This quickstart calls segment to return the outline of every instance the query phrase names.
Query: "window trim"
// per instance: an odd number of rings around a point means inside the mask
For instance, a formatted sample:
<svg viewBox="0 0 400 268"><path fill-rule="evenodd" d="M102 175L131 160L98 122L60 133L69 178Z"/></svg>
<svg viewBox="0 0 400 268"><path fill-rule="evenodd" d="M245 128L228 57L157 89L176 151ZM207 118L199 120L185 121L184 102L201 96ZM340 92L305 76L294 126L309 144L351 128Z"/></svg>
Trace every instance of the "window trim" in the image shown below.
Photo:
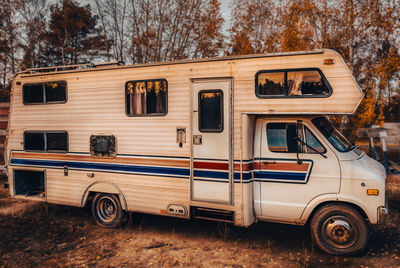
<svg viewBox="0 0 400 268"><path fill-rule="evenodd" d="M63 104L68 102L68 82L65 80L59 80L57 81L48 81L33 83L26 83L22 85L22 99L23 105L37 105L56 104ZM48 83L61 83L59 82L64 82L65 84L65 95L66 93L65 102L64 100L60 101L46 101L46 95L45 84ZM43 102L37 102L33 103L25 102L24 97L24 86L27 85L36 85L38 84L42 84L43 92Z"/></svg>
<svg viewBox="0 0 400 268"><path fill-rule="evenodd" d="M147 117L162 116L166 116L168 113L168 81L164 78L159 78L157 79L150 79L134 80L130 80L125 83L125 88L124 86L125 92L124 90L125 100L125 112L126 116L131 117ZM127 84L133 82L145 82L146 84L146 91L147 89L147 82L154 82L157 81L165 81L166 85L166 111L165 113L161 113L141 114L129 114L128 111L128 99L127 88Z"/></svg>
<svg viewBox="0 0 400 268"><path fill-rule="evenodd" d="M198 130L203 133L220 133L224 131L224 91L221 89L207 89L205 90L200 90L198 93ZM200 98L201 93L213 93L216 92L221 93L221 118L221 128L219 129L211 130L207 130L201 129L200 125L201 119L200 106L201 108L201 96Z"/></svg>
<svg viewBox="0 0 400 268"><path fill-rule="evenodd" d="M23 134L23 141L24 151L31 152L45 152L60 153L64 153L69 152L69 136L68 131L63 131L65 130L60 131L54 130L56 131L50 130L52 131L41 131L35 130L31 131L29 130L25 130ZM48 150L47 147L47 133L65 133L66 135L66 150ZM25 148L25 134L28 133L42 133L44 136L44 150L30 150Z"/></svg>
<svg viewBox="0 0 400 268"><path fill-rule="evenodd" d="M258 71L255 75L255 94L258 98L263 99L297 98L327 98L331 96L333 92L332 88L320 68L294 68L292 69L282 69L266 70L262 70ZM286 95L260 95L259 93L258 82L258 76L263 73L277 73L282 72L284 73L285 85L285 91L287 91L287 73L290 72L295 72L298 71L316 71L320 74L321 78L321 79L327 88L329 92L325 95L320 94L310 95L294 95L290 96ZM287 92L283 92L286 93L287 95Z"/></svg>

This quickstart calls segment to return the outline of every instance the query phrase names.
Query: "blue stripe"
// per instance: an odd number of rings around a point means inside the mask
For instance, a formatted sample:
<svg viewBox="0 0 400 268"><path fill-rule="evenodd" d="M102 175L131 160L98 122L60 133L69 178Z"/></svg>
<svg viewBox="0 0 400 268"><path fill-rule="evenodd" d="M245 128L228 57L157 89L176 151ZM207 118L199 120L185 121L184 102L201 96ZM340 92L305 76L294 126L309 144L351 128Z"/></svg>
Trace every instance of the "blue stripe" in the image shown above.
<svg viewBox="0 0 400 268"><path fill-rule="evenodd" d="M201 170L194 170L194 175L195 179L197 177L216 178L223 179L229 179L229 173L227 172L208 171Z"/></svg>
<svg viewBox="0 0 400 268"><path fill-rule="evenodd" d="M265 172L255 171L254 174L254 178L257 179L277 180L297 181L305 181L307 173L297 173L277 172Z"/></svg>
<svg viewBox="0 0 400 268"><path fill-rule="evenodd" d="M175 175L189 177L190 175L190 169L184 168L159 167L151 166L124 165L118 164L99 163L77 162L46 160L24 159L19 159L11 158L11 164L21 165L38 166L44 166L49 167L62 168L66 166L73 169L96 170L101 170L116 171L137 173L141 174L145 173L160 174ZM194 176L197 177L210 178L227 179L228 181L229 176L228 172L207 171L199 170L194 170Z"/></svg>
<svg viewBox="0 0 400 268"><path fill-rule="evenodd" d="M190 177L190 169L186 168L157 167L151 166L124 165L120 164L99 163L77 162L60 161L50 160L20 159L11 158L10 164L33 166L40 166L58 168L62 168L66 166L73 169L92 170L102 170L120 172L124 172L140 174L146 174L175 176ZM305 181L307 173L268 172L254 171L254 179L263 180L270 180L274 181L278 180L291 181L296 181L298 182ZM213 179L222 179L221 183L229 179L229 173L227 172L210 171L198 170L194 170L194 179L196 180L208 178ZM243 172L243 182L250 182L252 179L251 172ZM240 172L234 172L234 182L240 182Z"/></svg>
<svg viewBox="0 0 400 268"><path fill-rule="evenodd" d="M148 173L161 174L176 175L185 176L189 177L190 173L189 169L176 168L158 167L139 166L131 165L110 164L102 163L71 162L57 161L22 159L11 159L11 164L35 166L58 167L62 167L66 166L69 168L99 170L105 170L118 171L140 173Z"/></svg>
<svg viewBox="0 0 400 268"><path fill-rule="evenodd" d="M243 172L243 181L247 181L252 179L251 174L251 172ZM234 180L238 182L240 182L240 172L235 172L234 175Z"/></svg>

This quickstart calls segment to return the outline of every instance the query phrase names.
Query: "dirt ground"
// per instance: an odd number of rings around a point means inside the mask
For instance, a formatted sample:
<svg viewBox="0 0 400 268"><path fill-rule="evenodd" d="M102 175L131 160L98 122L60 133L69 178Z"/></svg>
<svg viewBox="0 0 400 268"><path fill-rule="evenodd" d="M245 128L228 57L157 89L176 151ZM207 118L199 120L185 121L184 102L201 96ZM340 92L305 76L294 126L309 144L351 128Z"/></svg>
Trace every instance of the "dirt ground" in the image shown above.
<svg viewBox="0 0 400 268"><path fill-rule="evenodd" d="M0 267L84 267L88 266L105 267L287 267L400 267L400 175L388 177L387 183L389 202L391 212L387 223L380 226L372 226L368 247L360 257L336 257L325 254L312 244L307 227L303 227L268 223L259 223L247 229L235 229L228 238L219 236L216 222L177 219L165 217L145 215L133 215L133 223L118 229L108 229L97 226L92 219L89 209L84 209L17 200L9 197L8 190L1 185L0 196Z"/></svg>

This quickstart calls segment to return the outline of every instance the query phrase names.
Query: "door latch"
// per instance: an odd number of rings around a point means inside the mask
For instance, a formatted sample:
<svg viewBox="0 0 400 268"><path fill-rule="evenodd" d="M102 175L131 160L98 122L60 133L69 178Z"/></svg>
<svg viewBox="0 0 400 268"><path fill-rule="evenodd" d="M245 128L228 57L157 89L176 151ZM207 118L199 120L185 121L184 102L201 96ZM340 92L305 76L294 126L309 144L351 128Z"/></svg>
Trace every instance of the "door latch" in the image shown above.
<svg viewBox="0 0 400 268"><path fill-rule="evenodd" d="M182 127L177 127L176 130L176 143L178 143L180 148L181 147L182 147L184 142L185 144L186 142L186 128Z"/></svg>

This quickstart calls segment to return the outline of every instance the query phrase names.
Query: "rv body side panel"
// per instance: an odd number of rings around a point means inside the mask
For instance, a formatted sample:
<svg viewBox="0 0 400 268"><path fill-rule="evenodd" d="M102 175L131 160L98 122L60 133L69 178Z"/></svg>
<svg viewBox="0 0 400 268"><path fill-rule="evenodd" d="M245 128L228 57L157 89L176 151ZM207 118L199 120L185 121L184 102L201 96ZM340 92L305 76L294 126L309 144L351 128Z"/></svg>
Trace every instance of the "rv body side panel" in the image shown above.
<svg viewBox="0 0 400 268"><path fill-rule="evenodd" d="M254 220L252 202L253 196L251 174L252 148L254 125L254 116L241 121L241 114L286 113L320 113L324 114L339 113L352 113L361 99L362 94L340 56L336 53L326 49L320 54L280 56L222 60L209 62L205 61L138 66L119 67L106 70L99 69L36 74L20 74L15 79L12 94L11 113L7 148L9 175L17 168L38 169L46 170L46 197L48 202L63 204L80 205L82 201L82 196L90 185L98 180L114 184L120 189L126 200L128 210L159 214L171 203L225 209L235 212L235 224L248 225ZM195 201L190 201L190 146L192 141L191 124L191 97L190 88L191 78L233 78L233 142L234 180L232 205ZM258 98L255 93L255 74L261 70L295 69L308 67L321 69L332 88L333 94L326 98L299 98L265 99ZM168 82L167 114L163 116L126 116L126 83L131 80L164 79ZM24 105L22 101L22 88L24 84L51 81L67 81L67 103ZM24 131L68 131L68 153L31 152L40 156L30 156L24 153ZM89 156L91 135L113 135L116 140L117 156L113 158L93 157ZM186 141L181 148L176 141L178 127L186 129ZM331 58L335 60L335 65L323 65L324 58ZM65 165L68 172L65 176Z"/></svg>
<svg viewBox="0 0 400 268"><path fill-rule="evenodd" d="M10 138L8 144L8 153L11 154L10 171L14 168L38 168L46 170L46 201L52 203L81 206L82 197L89 186L96 182L104 182L115 185L122 193L126 201L128 210L159 214L167 209L168 204L179 203L188 206L189 200L189 143L185 142L181 149L176 142L176 127L185 127L188 141L190 136L190 103L189 80L183 80L175 66L162 66L159 71L137 70L112 71L68 74L17 79L23 84L15 87L13 92L14 100L12 104L14 113L10 127ZM125 114L125 82L132 80L155 79L158 78L168 78L168 113L164 116L150 116L130 117ZM68 101L64 104L23 105L22 100L22 85L28 81L32 83L44 81L67 81ZM27 131L43 131L60 130L68 132L69 153L24 152L23 135ZM93 157L89 155L89 143L90 135L115 135L117 146L117 157L111 158ZM68 175L64 176L64 165L68 170ZM101 192L101 187L93 188Z"/></svg>

